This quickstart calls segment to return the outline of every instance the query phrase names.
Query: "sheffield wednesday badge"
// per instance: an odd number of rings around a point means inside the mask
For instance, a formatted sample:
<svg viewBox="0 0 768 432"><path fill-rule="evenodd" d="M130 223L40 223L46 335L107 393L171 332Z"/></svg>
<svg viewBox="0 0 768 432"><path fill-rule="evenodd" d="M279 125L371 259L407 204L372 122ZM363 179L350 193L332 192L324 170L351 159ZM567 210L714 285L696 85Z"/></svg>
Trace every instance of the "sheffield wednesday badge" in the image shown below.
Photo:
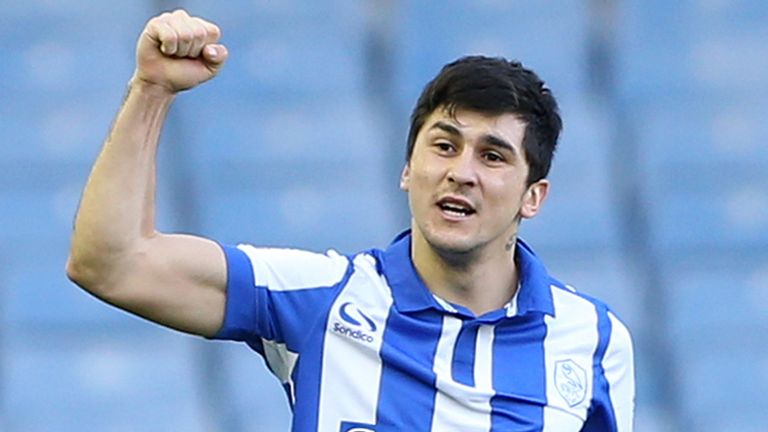
<svg viewBox="0 0 768 432"><path fill-rule="evenodd" d="M587 391L587 376L586 371L572 360L568 359L555 362L555 385L558 392L571 408L579 404L585 399Z"/></svg>

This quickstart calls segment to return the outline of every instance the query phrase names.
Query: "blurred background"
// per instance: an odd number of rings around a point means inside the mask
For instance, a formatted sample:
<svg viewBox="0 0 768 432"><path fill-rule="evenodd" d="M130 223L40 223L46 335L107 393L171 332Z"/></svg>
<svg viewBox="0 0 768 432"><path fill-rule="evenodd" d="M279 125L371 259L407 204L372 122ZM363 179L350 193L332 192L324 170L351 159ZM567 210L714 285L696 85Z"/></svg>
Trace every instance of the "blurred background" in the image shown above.
<svg viewBox="0 0 768 432"><path fill-rule="evenodd" d="M0 363L0 431L288 431L289 413L282 389L258 356L243 345L207 341L157 327L95 300L65 280L64 267L73 217L89 169L118 109L132 71L135 40L151 15L180 6L220 24L232 56L219 78L177 98L165 129L160 157L159 226L162 230L198 233L222 241L352 252L372 246L384 247L409 221L405 196L396 188L404 157L408 116L423 85L446 63L463 54L482 53L520 59L547 80L561 104L565 128L551 175L553 190L541 216L523 224L522 235L544 259L553 274L583 291L605 299L630 326L635 339L638 389L636 431L768 431L768 145L768 2L761 0L418 0L82 1L28 0L4 2L0 14Z"/></svg>

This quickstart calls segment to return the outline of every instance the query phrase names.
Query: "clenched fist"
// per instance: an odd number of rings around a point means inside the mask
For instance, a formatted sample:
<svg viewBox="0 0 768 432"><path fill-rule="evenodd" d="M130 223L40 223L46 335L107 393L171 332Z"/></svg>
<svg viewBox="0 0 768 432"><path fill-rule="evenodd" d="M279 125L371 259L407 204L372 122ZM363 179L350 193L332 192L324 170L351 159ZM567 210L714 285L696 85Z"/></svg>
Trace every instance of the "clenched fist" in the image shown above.
<svg viewBox="0 0 768 432"><path fill-rule="evenodd" d="M223 65L228 55L226 47L218 43L221 33L217 26L200 18L191 16L183 10L177 10L171 13L164 13L149 20L138 41L136 53L137 65L133 80L140 80L145 83L157 85L173 93L191 88L214 77Z"/></svg>

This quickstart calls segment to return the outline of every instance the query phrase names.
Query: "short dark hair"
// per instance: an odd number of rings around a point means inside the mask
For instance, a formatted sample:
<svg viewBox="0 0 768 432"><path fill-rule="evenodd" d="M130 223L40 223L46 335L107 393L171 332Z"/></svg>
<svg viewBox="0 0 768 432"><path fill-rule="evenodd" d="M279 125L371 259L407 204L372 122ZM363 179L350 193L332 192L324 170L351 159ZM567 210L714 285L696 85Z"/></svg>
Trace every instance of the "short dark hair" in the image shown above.
<svg viewBox="0 0 768 432"><path fill-rule="evenodd" d="M466 56L444 66L438 75L425 86L411 115L406 161L410 161L417 136L429 115L439 108L444 108L453 116L458 108L496 115L507 113L515 114L526 123L523 146L530 169L527 180L529 184L546 177L549 171L562 125L557 103L550 90L535 72L522 66L520 62L507 60L499 57Z"/></svg>

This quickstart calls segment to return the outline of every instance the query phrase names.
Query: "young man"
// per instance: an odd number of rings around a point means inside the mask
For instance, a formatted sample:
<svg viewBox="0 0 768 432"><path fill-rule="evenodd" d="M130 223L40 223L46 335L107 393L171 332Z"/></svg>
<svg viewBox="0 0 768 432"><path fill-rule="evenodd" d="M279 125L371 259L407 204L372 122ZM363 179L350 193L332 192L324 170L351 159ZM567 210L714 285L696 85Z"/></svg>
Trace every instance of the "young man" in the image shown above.
<svg viewBox="0 0 768 432"><path fill-rule="evenodd" d="M137 66L125 101L87 183L78 212L67 271L72 280L103 300L163 325L207 337L244 341L261 354L284 386L294 412L293 431L632 431L634 387L632 348L628 331L605 305L584 296L549 276L531 248L516 237L520 221L536 215L548 193L547 175L561 126L554 97L534 73L502 58L466 57L446 66L425 89L414 110L401 186L408 193L413 217L410 230L400 234L386 250L374 249L350 256L285 249L223 246L199 237L158 233L154 225L155 157L161 126L175 94L214 77L228 56L215 25L177 10L149 21L137 44Z"/></svg>

